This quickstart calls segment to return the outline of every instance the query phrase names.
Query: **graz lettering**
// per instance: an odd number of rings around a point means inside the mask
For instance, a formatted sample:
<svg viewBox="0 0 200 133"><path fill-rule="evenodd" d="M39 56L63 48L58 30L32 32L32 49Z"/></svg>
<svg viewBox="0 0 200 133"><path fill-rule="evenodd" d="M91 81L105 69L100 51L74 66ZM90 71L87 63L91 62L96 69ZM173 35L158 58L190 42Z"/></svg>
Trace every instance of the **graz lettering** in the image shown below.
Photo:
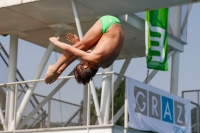
<svg viewBox="0 0 200 133"><path fill-rule="evenodd" d="M164 122L173 123L180 126L186 126L185 119L185 109L184 104L172 99L161 95L154 92L148 91L146 90L135 86L134 91L134 95L136 102L135 111L149 117L157 119L164 121Z"/></svg>

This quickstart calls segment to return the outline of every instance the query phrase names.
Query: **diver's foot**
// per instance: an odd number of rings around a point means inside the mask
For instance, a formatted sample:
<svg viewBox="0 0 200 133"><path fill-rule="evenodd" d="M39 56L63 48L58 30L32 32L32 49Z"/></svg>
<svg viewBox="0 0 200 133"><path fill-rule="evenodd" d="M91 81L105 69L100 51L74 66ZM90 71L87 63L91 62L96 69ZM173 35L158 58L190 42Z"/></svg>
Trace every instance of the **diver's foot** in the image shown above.
<svg viewBox="0 0 200 133"><path fill-rule="evenodd" d="M52 78L52 79L49 84L50 84L56 81L59 76L60 76L62 72L57 71L56 73L55 71L55 73Z"/></svg>
<svg viewBox="0 0 200 133"><path fill-rule="evenodd" d="M80 41L78 37L74 34L70 33L68 33L66 37L68 41L72 43L73 44L75 44Z"/></svg>
<svg viewBox="0 0 200 133"><path fill-rule="evenodd" d="M52 80L53 75L54 77L55 72L53 68L53 65L50 65L48 68L47 72L45 76L45 79L44 80L46 84L49 84Z"/></svg>

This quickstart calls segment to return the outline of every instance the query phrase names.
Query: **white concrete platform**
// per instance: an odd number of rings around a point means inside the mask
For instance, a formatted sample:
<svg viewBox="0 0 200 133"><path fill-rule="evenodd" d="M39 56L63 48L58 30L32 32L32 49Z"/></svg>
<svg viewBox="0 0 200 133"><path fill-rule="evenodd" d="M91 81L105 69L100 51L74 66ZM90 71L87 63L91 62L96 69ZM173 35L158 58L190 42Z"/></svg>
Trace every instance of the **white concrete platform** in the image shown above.
<svg viewBox="0 0 200 133"><path fill-rule="evenodd" d="M78 34L73 12L72 5L70 0L0 0L0 14L1 18L0 25L0 35L7 35L13 32L17 32L20 39L27 41L45 48L47 48L49 44L48 38L52 36L55 32L55 26L59 24L64 25L64 29L59 37L62 42L70 43L66 39L66 34L70 32L73 33ZM85 34L93 24L97 21L100 16L110 14L118 17L122 15L128 14L131 16L134 13L165 7L171 7L177 5L182 5L195 2L199 2L199 0L195 1L191 0L169 0L165 1L155 0L150 1L148 0L128 0L124 1L118 0L113 1L101 0L76 0L77 7L80 18L80 22L82 27L83 34ZM122 21L122 25L125 33L125 40L123 48L118 59L123 59L127 56L131 56L132 58L145 57L145 42L144 31L143 31L135 25L131 25L136 23L133 17L133 22L129 23L131 18L129 17L129 22ZM61 53L64 51L59 48L55 46L54 51ZM144 25L141 26L144 27Z"/></svg>
<svg viewBox="0 0 200 133"><path fill-rule="evenodd" d="M125 130L124 127L119 126L115 125L105 125L103 126L87 126L71 127L55 128L38 129L24 130L18 130L11 132L0 132L1 133L124 133ZM132 129L127 129L127 133L147 133L149 132L140 131Z"/></svg>

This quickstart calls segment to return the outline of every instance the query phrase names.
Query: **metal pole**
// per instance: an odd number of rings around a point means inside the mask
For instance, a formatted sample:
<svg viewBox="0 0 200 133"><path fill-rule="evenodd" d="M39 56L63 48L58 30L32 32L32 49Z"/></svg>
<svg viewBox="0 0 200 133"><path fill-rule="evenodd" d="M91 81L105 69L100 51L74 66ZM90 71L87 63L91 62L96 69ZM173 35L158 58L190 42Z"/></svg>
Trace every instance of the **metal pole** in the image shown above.
<svg viewBox="0 0 200 133"><path fill-rule="evenodd" d="M110 120L112 120L111 124L114 124L114 91L115 87L114 80L114 76L115 76L113 72L112 77L112 119Z"/></svg>
<svg viewBox="0 0 200 133"><path fill-rule="evenodd" d="M5 124L7 128L8 126L8 119L9 105L9 94L7 89L6 94L6 100L5 113Z"/></svg>
<svg viewBox="0 0 200 133"><path fill-rule="evenodd" d="M28 103L37 84L37 82L36 82L32 83L32 85L34 87L30 87L27 91L22 101L17 113L16 125L17 127L20 121L22 116L22 115ZM34 77L34 79L39 79L41 75L48 60L50 56L52 51L53 51L54 47L55 46L51 43L50 43L42 59L38 68ZM54 35L56 37L58 37L61 33L63 29L63 26L62 25L58 25L57 28L57 29Z"/></svg>
<svg viewBox="0 0 200 133"><path fill-rule="evenodd" d="M102 125L102 118L100 113L99 104L97 97L96 91L94 85L93 81L90 81L89 83L91 90L93 98L96 111L99 124L100 125Z"/></svg>
<svg viewBox="0 0 200 133"><path fill-rule="evenodd" d="M181 52L177 51L173 54L172 58L171 69L171 82L170 89L170 93L177 95L178 93L178 82L179 68L179 53Z"/></svg>
<svg viewBox="0 0 200 133"><path fill-rule="evenodd" d="M113 123L111 124L115 124L120 117L124 114L124 109L125 111L124 106L126 105L124 105L118 110L117 114L116 112L113 118Z"/></svg>
<svg viewBox="0 0 200 133"><path fill-rule="evenodd" d="M172 56L171 71L171 78L170 93L177 95L178 93L178 83L179 67L179 51L176 51ZM181 36L181 6L175 6L174 9L174 35L178 38L182 37Z"/></svg>
<svg viewBox="0 0 200 133"><path fill-rule="evenodd" d="M73 11L74 15L77 28L79 37L81 40L83 37L83 35L81 26L79 17L77 8L75 0L71 0Z"/></svg>
<svg viewBox="0 0 200 133"><path fill-rule="evenodd" d="M14 130L16 130L16 110L17 106L18 94L18 84L15 84L15 94L14 107Z"/></svg>
<svg viewBox="0 0 200 133"><path fill-rule="evenodd" d="M87 88L88 86L87 90L88 88L88 92L87 103L88 101L87 106L88 104L87 109L87 132L89 133L90 119L90 88L88 84Z"/></svg>
<svg viewBox="0 0 200 133"><path fill-rule="evenodd" d="M88 93L88 85L85 85L84 88L83 101L83 125L87 125L87 114L88 100L87 102L88 99L87 98L89 94Z"/></svg>
<svg viewBox="0 0 200 133"><path fill-rule="evenodd" d="M103 120L103 124L107 124L109 123L109 119L110 105L110 93L111 95L110 91L112 87L111 85L112 81L112 76L110 75L105 75L103 76L102 87L101 101L100 112ZM104 72L109 72L113 70L113 65L112 65L108 68L104 69Z"/></svg>
<svg viewBox="0 0 200 133"><path fill-rule="evenodd" d="M87 128L90 124L90 89L89 85L87 85L88 89L88 94L87 103L88 101L87 106Z"/></svg>
<svg viewBox="0 0 200 133"><path fill-rule="evenodd" d="M199 91L196 92L198 92L197 95L197 101L198 99L197 104L198 102L197 111L197 133L200 133L199 130L199 99L200 101L199 96Z"/></svg>
<svg viewBox="0 0 200 133"><path fill-rule="evenodd" d="M51 112L51 98L48 102L48 126L46 127L50 128L50 124Z"/></svg>
<svg viewBox="0 0 200 133"><path fill-rule="evenodd" d="M81 25L78 13L78 11L75 0L71 0L71 2L73 10L75 21L77 27L78 33L80 40L83 38L82 26ZM86 88L88 87L86 85L84 88L83 106L83 125L86 125L87 123L86 119L87 117L87 105L88 107L87 102L87 98L88 94L87 94L88 92Z"/></svg>
<svg viewBox="0 0 200 133"><path fill-rule="evenodd" d="M173 26L174 31L173 32L176 37L179 38L181 37L181 15L182 13L181 12L182 6L175 6L174 9L174 28Z"/></svg>
<svg viewBox="0 0 200 133"><path fill-rule="evenodd" d="M188 9L184 18L184 20L181 27L181 31L182 33L187 23L190 12L192 8L193 4L189 4L188 7Z"/></svg>
<svg viewBox="0 0 200 133"><path fill-rule="evenodd" d="M128 106L127 95L127 91L126 93L127 89L125 84L125 99L124 104L125 102L124 109L124 133L127 133L128 125Z"/></svg>
<svg viewBox="0 0 200 133"><path fill-rule="evenodd" d="M17 61L18 47L18 33L14 32L12 34L11 32L10 39L10 43L9 58L8 75L8 82L15 82L16 80ZM7 101L8 103L7 105L8 107L6 111L8 119L8 128L13 120L14 116L14 88L11 86L9 86L7 92L8 90L8 95L7 95L9 100Z"/></svg>
<svg viewBox="0 0 200 133"><path fill-rule="evenodd" d="M127 57L120 71L120 75L121 73L123 76L126 71L129 65L132 58L131 57ZM117 90L117 88L118 88L121 81L123 77L118 75L114 85L115 89L114 87L114 94Z"/></svg>
<svg viewBox="0 0 200 133"><path fill-rule="evenodd" d="M62 127L66 127L72 120L81 110L83 108L80 108L75 112L74 113L68 120Z"/></svg>

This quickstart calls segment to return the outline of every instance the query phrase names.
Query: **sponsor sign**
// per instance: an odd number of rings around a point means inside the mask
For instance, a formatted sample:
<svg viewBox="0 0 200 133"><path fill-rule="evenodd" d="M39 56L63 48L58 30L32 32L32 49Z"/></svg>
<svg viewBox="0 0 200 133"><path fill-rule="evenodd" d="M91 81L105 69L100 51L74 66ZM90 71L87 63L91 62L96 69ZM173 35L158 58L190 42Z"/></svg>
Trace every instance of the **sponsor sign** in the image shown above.
<svg viewBox="0 0 200 133"><path fill-rule="evenodd" d="M164 71L168 71L167 55L168 47L168 30L167 32L168 26L168 8L161 8L163 9L148 11L146 11L145 31L146 49L146 56L147 68L152 69L160 70Z"/></svg>
<svg viewBox="0 0 200 133"><path fill-rule="evenodd" d="M149 131L153 131L161 133L191 133L191 123L190 102L187 100L159 89L140 82L129 78L127 78L126 81L127 97L128 101L129 123L129 127L140 130Z"/></svg>

